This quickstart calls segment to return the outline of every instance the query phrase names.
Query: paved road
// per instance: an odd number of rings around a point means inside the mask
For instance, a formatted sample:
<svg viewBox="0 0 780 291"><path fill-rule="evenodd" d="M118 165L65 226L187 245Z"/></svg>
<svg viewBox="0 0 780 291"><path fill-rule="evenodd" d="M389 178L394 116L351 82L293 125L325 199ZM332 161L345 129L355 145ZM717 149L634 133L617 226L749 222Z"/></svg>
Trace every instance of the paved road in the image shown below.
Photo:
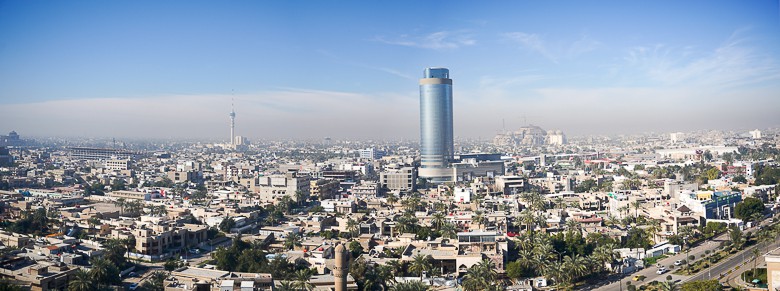
<svg viewBox="0 0 780 291"><path fill-rule="evenodd" d="M691 277L683 281L690 281L714 279L719 279L720 282L734 284L734 279L743 272L754 267L753 249L759 247L761 252L755 265L761 267L764 263L763 255L769 250L775 249L780 246L780 241L776 241L768 245L755 245L750 247L731 256L727 259L718 263L718 264ZM728 274L729 269L732 273ZM719 276L723 273L723 277Z"/></svg>
<svg viewBox="0 0 780 291"><path fill-rule="evenodd" d="M626 283L629 282L636 286L654 281L665 281L666 276L671 274L671 271L660 275L655 272L659 269L654 266L650 266L636 273L628 274L618 281L613 281L605 285L584 287L582 290L611 291L625 290ZM743 261L742 256L743 252L747 261L752 255L749 248L732 256L720 262L709 271L705 270L693 276L671 275L673 281L681 280L683 282L693 280L707 279L710 275L714 278L718 278L720 273L726 273L730 267L732 269ZM697 261L708 250L712 251L717 248L722 241L730 240L727 232L718 236L695 247L689 251L689 255L696 255ZM688 254L681 252L681 253L659 261L658 263L668 268L677 260L687 259ZM638 275L643 275L647 278L642 282L633 281L632 278ZM745 231L748 232L756 231L756 227ZM767 226L769 221L764 221L762 225ZM780 242L775 242L774 245L780 244Z"/></svg>
<svg viewBox="0 0 780 291"><path fill-rule="evenodd" d="M754 245L729 257L725 260L720 262L706 270L704 270L684 281L708 280L709 279L718 278L720 274L725 274L730 270L732 270L739 265L745 263L752 268L753 264L753 255L752 250L759 246ZM763 260L762 255L765 253L766 247L762 245L759 265ZM770 248L780 246L780 242L775 242L769 246ZM744 268L740 268L740 273L746 269Z"/></svg>

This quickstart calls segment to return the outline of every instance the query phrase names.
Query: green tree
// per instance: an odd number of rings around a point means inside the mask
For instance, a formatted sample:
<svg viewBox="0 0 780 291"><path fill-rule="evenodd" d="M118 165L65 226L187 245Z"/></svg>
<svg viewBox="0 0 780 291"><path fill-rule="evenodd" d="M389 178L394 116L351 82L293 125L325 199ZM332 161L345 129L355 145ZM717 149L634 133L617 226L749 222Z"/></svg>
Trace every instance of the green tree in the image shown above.
<svg viewBox="0 0 780 291"><path fill-rule="evenodd" d="M429 256L426 256L419 254L414 256L412 261L409 267L409 271L420 276L421 280L424 272L428 272L432 268L431 259Z"/></svg>
<svg viewBox="0 0 780 291"><path fill-rule="evenodd" d="M628 248L647 248L651 245L647 233L643 229L634 227L627 232L627 237L623 246L623 247Z"/></svg>
<svg viewBox="0 0 780 291"><path fill-rule="evenodd" d="M390 291L425 291L429 290L429 286L420 281L408 281L406 282L398 283L391 287Z"/></svg>
<svg viewBox="0 0 780 291"><path fill-rule="evenodd" d="M737 249L741 249L745 241L744 240L742 231L737 227L736 226L732 226L731 228L730 226L729 234L730 240L733 246Z"/></svg>
<svg viewBox="0 0 780 291"><path fill-rule="evenodd" d="M112 262L105 258L94 258L91 263L92 265L89 273L92 278L93 282L97 284L108 285L118 285L121 281L119 276L120 272L116 264Z"/></svg>
<svg viewBox="0 0 780 291"><path fill-rule="evenodd" d="M288 250L292 250L296 247L302 245L302 239L299 234L294 233L290 233L287 237L285 237L284 245Z"/></svg>
<svg viewBox="0 0 780 291"><path fill-rule="evenodd" d="M720 172L717 168L713 167L709 169L704 173L704 177L708 180L714 180L719 178Z"/></svg>
<svg viewBox="0 0 780 291"><path fill-rule="evenodd" d="M156 271L151 274L147 280L142 284L139 289L143 291L162 291L165 289L164 282L168 276L167 272L160 271Z"/></svg>
<svg viewBox="0 0 780 291"><path fill-rule="evenodd" d="M506 264L506 274L508 278L513 279L519 279L523 277L525 273L525 269L522 264L518 261L513 261Z"/></svg>
<svg viewBox="0 0 780 291"><path fill-rule="evenodd" d="M348 248L353 258L356 258L360 256L363 252L363 248L361 244L357 241L353 241L349 243Z"/></svg>
<svg viewBox="0 0 780 291"><path fill-rule="evenodd" d="M760 199L751 197L747 197L743 201L738 203L735 208L734 213L736 217L745 220L752 220L755 214L762 214L766 208Z"/></svg>
<svg viewBox="0 0 780 291"><path fill-rule="evenodd" d="M95 290L95 283L89 273L89 272L84 269L77 269L74 274L72 278L68 284L68 291L91 291ZM6 290L1 288L0 288L0 290Z"/></svg>
<svg viewBox="0 0 780 291"><path fill-rule="evenodd" d="M167 260L164 265L164 269L167 271L174 271L174 270L183 266L184 266L184 264L181 260L177 260L172 258L168 260Z"/></svg>
<svg viewBox="0 0 780 291"><path fill-rule="evenodd" d="M493 286L497 285L497 273L495 269L495 264L490 260L484 259L471 267L463 278L463 284L464 290L471 291L483 290L488 289Z"/></svg>
<svg viewBox="0 0 780 291"><path fill-rule="evenodd" d="M125 190L126 188L126 181L125 183L124 179L118 178L116 179L114 179L111 185L111 190L114 191Z"/></svg>
<svg viewBox="0 0 780 291"><path fill-rule="evenodd" d="M682 284L680 290L683 291L722 291L723 289L722 285L717 281L719 280L703 280L687 282Z"/></svg>
<svg viewBox="0 0 780 291"><path fill-rule="evenodd" d="M221 221L218 227L222 232L229 233L231 229L235 227L237 225L236 224L235 220L231 217L227 217Z"/></svg>
<svg viewBox="0 0 780 291"><path fill-rule="evenodd" d="M677 285L674 281L665 281L660 283L660 290L665 291L675 291L679 289Z"/></svg>
<svg viewBox="0 0 780 291"><path fill-rule="evenodd" d="M575 192L580 193L590 192L595 190L599 188L595 180L591 179L583 180L580 184L575 187Z"/></svg>
<svg viewBox="0 0 780 291"><path fill-rule="evenodd" d="M453 239L457 237L457 230L454 224L446 222L439 228L439 232L441 236L446 238Z"/></svg>
<svg viewBox="0 0 780 291"><path fill-rule="evenodd" d="M442 225L446 222L445 220L445 216L444 214L439 212L440 213L434 213L431 218L431 226L437 229L441 228Z"/></svg>
<svg viewBox="0 0 780 291"><path fill-rule="evenodd" d="M293 283L294 287L299 290L310 290L314 289L314 285L310 281L311 278L314 272L310 269L302 269L295 272L295 280Z"/></svg>
<svg viewBox="0 0 780 291"><path fill-rule="evenodd" d="M108 261L115 265L119 268L125 267L127 263L125 256L127 252L127 247L123 241L118 239L110 239L103 242L102 244L104 251L103 257Z"/></svg>
<svg viewBox="0 0 780 291"><path fill-rule="evenodd" d="M346 226L349 233L352 238L357 237L359 233L359 223L355 220L351 218L350 217L347 221L347 225Z"/></svg>
<svg viewBox="0 0 780 291"><path fill-rule="evenodd" d="M739 183L748 183L747 179L744 176L740 175L735 177L732 180L732 182Z"/></svg>
<svg viewBox="0 0 780 291"><path fill-rule="evenodd" d="M279 291L299 291L294 287L294 283L290 281L284 280L283 279L280 283L280 285L275 288L274 289L274 290Z"/></svg>

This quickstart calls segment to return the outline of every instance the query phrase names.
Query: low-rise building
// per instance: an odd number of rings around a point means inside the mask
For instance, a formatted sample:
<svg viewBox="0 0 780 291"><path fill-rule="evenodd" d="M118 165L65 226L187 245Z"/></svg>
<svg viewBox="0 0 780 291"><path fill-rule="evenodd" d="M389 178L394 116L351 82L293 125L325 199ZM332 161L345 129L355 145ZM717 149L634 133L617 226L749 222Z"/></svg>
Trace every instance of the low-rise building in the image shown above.
<svg viewBox="0 0 780 291"><path fill-rule="evenodd" d="M409 191L414 191L416 186L417 173L414 167L402 167L400 168L392 169L388 169L380 174L380 183L382 187L388 190L393 191L400 191L404 192Z"/></svg>

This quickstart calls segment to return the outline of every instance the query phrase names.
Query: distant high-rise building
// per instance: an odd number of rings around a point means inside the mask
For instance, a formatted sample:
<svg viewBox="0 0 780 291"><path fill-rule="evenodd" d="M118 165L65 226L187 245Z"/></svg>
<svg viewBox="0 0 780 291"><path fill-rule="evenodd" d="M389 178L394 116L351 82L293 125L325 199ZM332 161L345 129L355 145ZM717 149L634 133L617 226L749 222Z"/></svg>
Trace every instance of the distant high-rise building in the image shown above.
<svg viewBox="0 0 780 291"><path fill-rule="evenodd" d="M234 145L239 146L244 146L249 144L249 140L245 137L243 136L235 136L234 141Z"/></svg>
<svg viewBox="0 0 780 291"><path fill-rule="evenodd" d="M753 139L761 139L762 137L762 132L759 130L757 129L753 131L749 131L750 134Z"/></svg>
<svg viewBox="0 0 780 291"><path fill-rule="evenodd" d="M423 178L429 178L433 181L450 181L452 173L448 166L454 155L453 126L452 79L449 78L449 70L445 68L427 68L424 72L424 78L420 79L420 113L421 145L420 149L421 157L421 163L418 175Z"/></svg>
<svg viewBox="0 0 780 291"><path fill-rule="evenodd" d="M671 143L675 143L682 142L684 138L684 133L680 132L676 132L674 133L670 133L670 139Z"/></svg>
<svg viewBox="0 0 780 291"><path fill-rule="evenodd" d="M360 156L361 159L365 159L372 160L380 159L385 156L386 153L384 151L375 149L376 148L366 148L368 149L363 149L359 150Z"/></svg>

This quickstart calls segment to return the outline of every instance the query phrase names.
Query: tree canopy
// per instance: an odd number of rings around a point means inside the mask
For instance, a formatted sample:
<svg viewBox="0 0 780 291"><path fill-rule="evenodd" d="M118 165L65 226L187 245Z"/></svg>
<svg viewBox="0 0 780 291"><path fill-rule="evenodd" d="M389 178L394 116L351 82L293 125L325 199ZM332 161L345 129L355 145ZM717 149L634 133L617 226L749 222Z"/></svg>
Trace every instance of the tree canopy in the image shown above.
<svg viewBox="0 0 780 291"><path fill-rule="evenodd" d="M719 291L723 290L722 285L716 280L701 280L699 281L695 281L683 283L680 288L681 291Z"/></svg>
<svg viewBox="0 0 780 291"><path fill-rule="evenodd" d="M734 211L737 218L744 220L752 220L755 214L760 214L764 212L765 208L764 204L760 199L751 197L747 197L741 202L737 204Z"/></svg>

